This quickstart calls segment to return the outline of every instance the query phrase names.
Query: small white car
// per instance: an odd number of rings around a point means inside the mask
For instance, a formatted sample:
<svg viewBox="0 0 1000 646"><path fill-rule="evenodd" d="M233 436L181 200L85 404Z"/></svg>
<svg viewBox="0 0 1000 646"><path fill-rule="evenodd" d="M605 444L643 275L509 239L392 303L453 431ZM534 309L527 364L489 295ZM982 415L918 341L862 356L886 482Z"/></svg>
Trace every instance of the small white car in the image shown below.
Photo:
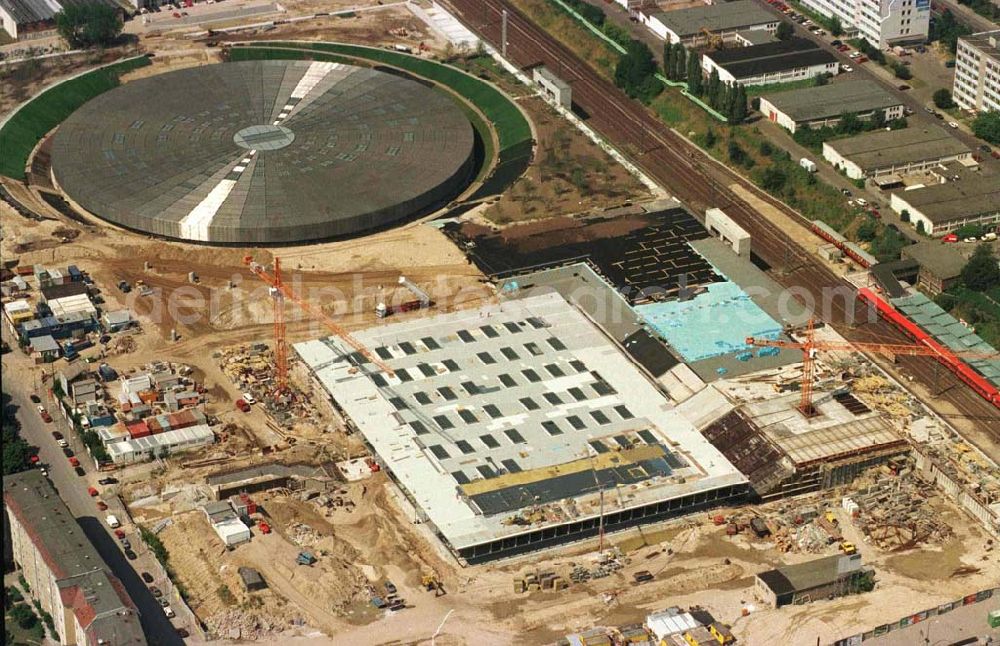
<svg viewBox="0 0 1000 646"><path fill-rule="evenodd" d="M242 394L242 399L248 404L255 404L256 402L255 398L248 392Z"/></svg>
<svg viewBox="0 0 1000 646"><path fill-rule="evenodd" d="M841 68L843 72L848 73L853 72L853 67L849 65L845 64L841 64Z"/></svg>
<svg viewBox="0 0 1000 646"><path fill-rule="evenodd" d="M952 121L947 124L953 129L957 129L960 127L959 126L956 122Z"/></svg>
<svg viewBox="0 0 1000 646"><path fill-rule="evenodd" d="M860 206L864 207L868 204L866 200L862 198L856 198L856 203Z"/></svg>
<svg viewBox="0 0 1000 646"><path fill-rule="evenodd" d="M64 439L60 439L57 443L61 448L65 448L69 447L69 445L68 441Z"/></svg>
<svg viewBox="0 0 1000 646"><path fill-rule="evenodd" d="M165 614L168 618L172 618L176 616L173 610L169 606L165 606L164 605L163 610Z"/></svg>

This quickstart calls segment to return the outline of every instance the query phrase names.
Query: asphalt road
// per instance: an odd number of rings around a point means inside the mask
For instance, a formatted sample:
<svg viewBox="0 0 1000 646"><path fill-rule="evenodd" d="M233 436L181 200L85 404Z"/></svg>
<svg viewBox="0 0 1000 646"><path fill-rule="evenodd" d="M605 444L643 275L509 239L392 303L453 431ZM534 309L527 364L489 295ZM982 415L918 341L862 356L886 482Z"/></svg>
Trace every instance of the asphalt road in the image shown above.
<svg viewBox="0 0 1000 646"><path fill-rule="evenodd" d="M88 495L87 486L94 486L101 490L93 462L78 439L65 422L56 412L55 403L47 397L47 391L36 379L32 379L28 358L16 350L2 355L3 388L12 398L12 404L17 407L17 417L21 424L21 436L30 444L38 447L39 465L47 468L50 480L114 575L119 578L138 609L143 629L150 644L180 644L184 643L156 600L139 576L138 571L158 572L151 562L155 557L145 549L132 563L125 556L117 540L105 523L105 514L97 509L95 499ZM87 472L85 477L78 477L52 435L52 431L60 431L68 441ZM52 413L53 423L44 423L30 399L32 393L41 396L42 404ZM125 527L133 548L138 550L144 547L134 527ZM163 581L154 581L154 585L164 588Z"/></svg>

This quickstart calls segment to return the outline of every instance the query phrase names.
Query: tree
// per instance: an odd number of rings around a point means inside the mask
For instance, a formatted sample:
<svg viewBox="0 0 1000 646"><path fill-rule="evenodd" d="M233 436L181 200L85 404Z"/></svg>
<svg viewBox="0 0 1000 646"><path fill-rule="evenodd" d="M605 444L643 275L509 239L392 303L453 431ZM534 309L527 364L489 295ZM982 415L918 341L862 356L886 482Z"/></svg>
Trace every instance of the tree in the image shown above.
<svg viewBox="0 0 1000 646"><path fill-rule="evenodd" d="M903 209L900 213L900 218L902 222L906 222L906 223L910 222L910 214L908 210L907 209Z"/></svg>
<svg viewBox="0 0 1000 646"><path fill-rule="evenodd" d="M780 40L786 40L794 35L794 30L790 22L785 21L781 21L778 25L775 35Z"/></svg>
<svg viewBox="0 0 1000 646"><path fill-rule="evenodd" d="M730 138L727 148L728 159L735 164L742 165L747 158L745 150L734 140Z"/></svg>
<svg viewBox="0 0 1000 646"><path fill-rule="evenodd" d="M860 132L864 129L864 125L858 117L856 113L852 112L848 112L843 115L838 125L839 130L844 133L854 134Z"/></svg>
<svg viewBox="0 0 1000 646"><path fill-rule="evenodd" d="M975 119L972 124L973 133L978 137L993 144L1000 144L1000 111L996 110L989 111L980 113Z"/></svg>
<svg viewBox="0 0 1000 646"><path fill-rule="evenodd" d="M946 109L954 107L954 103L951 92L946 88L941 88L934 92L932 97L935 106L941 109Z"/></svg>
<svg viewBox="0 0 1000 646"><path fill-rule="evenodd" d="M683 45L679 41L676 45L676 50L673 55L674 73L673 80L680 80L684 78L686 72L687 62L687 51Z"/></svg>
<svg viewBox="0 0 1000 646"><path fill-rule="evenodd" d="M10 617L17 625L23 629L28 630L32 629L38 622L37 617L28 605L24 604L17 604L8 613Z"/></svg>
<svg viewBox="0 0 1000 646"><path fill-rule="evenodd" d="M829 78L826 73L821 73L814 76L814 86L826 86L829 82Z"/></svg>
<svg viewBox="0 0 1000 646"><path fill-rule="evenodd" d="M925 234L926 229L925 228L924 222L921 220L916 222L916 227L915 227L917 232L922 235Z"/></svg>
<svg viewBox="0 0 1000 646"><path fill-rule="evenodd" d="M832 36L837 37L843 34L843 30L842 25L838 17L834 16L831 20L829 26L830 32Z"/></svg>
<svg viewBox="0 0 1000 646"><path fill-rule="evenodd" d="M875 220L871 218L867 218L858 226L857 235L858 239L864 242L871 242L877 237L877 224Z"/></svg>
<svg viewBox="0 0 1000 646"><path fill-rule="evenodd" d="M673 62L673 58L675 50L672 43L668 39L665 43L663 47L663 63L664 73L667 78L673 80L672 72L674 68Z"/></svg>
<svg viewBox="0 0 1000 646"><path fill-rule="evenodd" d="M81 3L79 4L67 4L55 17L56 27L61 37L73 48L107 47L114 44L122 31L123 25L119 14L112 6L99 3Z"/></svg>
<svg viewBox="0 0 1000 646"><path fill-rule="evenodd" d="M779 168L772 166L765 169L761 176L761 184L764 189L773 193L780 192L784 187L787 180L786 174Z"/></svg>
<svg viewBox="0 0 1000 646"><path fill-rule="evenodd" d="M16 407L11 404L11 397L6 393L2 393L2 448L2 475L8 475L29 469L29 459L32 454L31 446L19 436L20 424L16 417Z"/></svg>
<svg viewBox="0 0 1000 646"><path fill-rule="evenodd" d="M701 57L698 52L692 51L688 57L687 64L687 74L688 92L696 96L700 96L704 90L701 66Z"/></svg>
<svg viewBox="0 0 1000 646"><path fill-rule="evenodd" d="M748 114L746 90L742 84L735 84L731 92L729 113L727 115L731 123L741 123L747 118Z"/></svg>
<svg viewBox="0 0 1000 646"><path fill-rule="evenodd" d="M714 108L717 104L718 98L722 87L717 68L713 68L708 80L706 87L706 97L709 104Z"/></svg>
<svg viewBox="0 0 1000 646"><path fill-rule="evenodd" d="M716 142L717 138L713 130L709 128L706 133L704 138L706 148L712 148Z"/></svg>
<svg viewBox="0 0 1000 646"><path fill-rule="evenodd" d="M1000 284L1000 269L989 245L981 244L977 248L961 272L961 278L967 288L977 291L984 291Z"/></svg>
<svg viewBox="0 0 1000 646"><path fill-rule="evenodd" d="M615 83L631 97L647 102L656 96L662 89L662 85L655 79L656 65L652 53L644 43L633 39L629 43L625 54L620 57L615 70Z"/></svg>

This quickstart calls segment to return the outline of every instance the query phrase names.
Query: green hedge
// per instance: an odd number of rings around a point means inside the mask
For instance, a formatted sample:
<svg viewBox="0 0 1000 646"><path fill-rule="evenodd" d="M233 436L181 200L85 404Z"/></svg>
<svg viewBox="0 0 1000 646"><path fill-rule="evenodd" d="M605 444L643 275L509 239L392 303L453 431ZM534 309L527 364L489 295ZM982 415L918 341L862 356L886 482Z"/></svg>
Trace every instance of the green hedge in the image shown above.
<svg viewBox="0 0 1000 646"><path fill-rule="evenodd" d="M49 88L21 107L0 130L0 174L17 179L25 179L24 170L31 152L43 136L89 100L117 86L121 75L130 71L150 64L149 59L144 56L127 60L97 69Z"/></svg>

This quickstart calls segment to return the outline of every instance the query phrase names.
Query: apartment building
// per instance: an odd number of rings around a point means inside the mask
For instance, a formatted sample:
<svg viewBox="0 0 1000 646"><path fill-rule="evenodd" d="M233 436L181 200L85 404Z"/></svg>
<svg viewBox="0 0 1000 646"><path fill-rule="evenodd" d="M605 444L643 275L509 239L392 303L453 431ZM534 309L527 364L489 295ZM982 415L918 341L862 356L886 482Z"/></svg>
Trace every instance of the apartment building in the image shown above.
<svg viewBox="0 0 1000 646"><path fill-rule="evenodd" d="M803 0L803 5L812 10L825 16L838 19L847 34L864 38L873 46L880 48L926 41L929 32L930 10L930 0Z"/></svg>
<svg viewBox="0 0 1000 646"><path fill-rule="evenodd" d="M993 30L959 38L956 57L955 76L952 93L956 104L967 110L983 111L1000 110L1000 30Z"/></svg>
<svg viewBox="0 0 1000 646"><path fill-rule="evenodd" d="M54 620L57 643L67 645L87 645L144 646L146 642L135 607L121 583L110 571L50 482L37 469L3 477L4 521L4 544L30 587L30 595Z"/></svg>

